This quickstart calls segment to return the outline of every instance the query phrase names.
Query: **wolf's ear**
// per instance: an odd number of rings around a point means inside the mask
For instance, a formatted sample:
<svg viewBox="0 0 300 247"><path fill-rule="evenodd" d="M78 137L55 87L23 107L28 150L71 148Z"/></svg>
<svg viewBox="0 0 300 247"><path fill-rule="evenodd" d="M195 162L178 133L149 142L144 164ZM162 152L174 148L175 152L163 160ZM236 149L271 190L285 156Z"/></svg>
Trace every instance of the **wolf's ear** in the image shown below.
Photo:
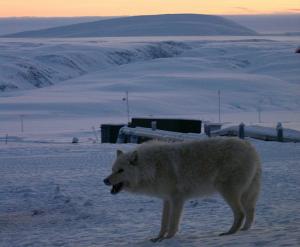
<svg viewBox="0 0 300 247"><path fill-rule="evenodd" d="M117 150L117 157L118 157L122 154L124 153L120 150Z"/></svg>
<svg viewBox="0 0 300 247"><path fill-rule="evenodd" d="M138 155L137 151L133 151L130 157L129 162L131 165L136 166L138 162Z"/></svg>

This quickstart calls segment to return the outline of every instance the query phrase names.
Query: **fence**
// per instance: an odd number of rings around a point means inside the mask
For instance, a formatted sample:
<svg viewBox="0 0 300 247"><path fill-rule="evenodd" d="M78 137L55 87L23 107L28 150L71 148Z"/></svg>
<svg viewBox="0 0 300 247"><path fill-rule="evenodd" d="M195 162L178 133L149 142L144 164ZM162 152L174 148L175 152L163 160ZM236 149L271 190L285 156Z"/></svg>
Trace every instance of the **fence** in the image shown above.
<svg viewBox="0 0 300 247"><path fill-rule="evenodd" d="M149 140L161 140L170 142L177 141L195 140L218 136L236 136L242 139L248 137L268 141L291 142L300 142L300 131L298 131L287 129L284 130L281 123L280 123L274 128L258 126L246 126L243 122L240 125L212 131L210 129L210 125L206 124L206 134L186 133L167 131L150 128L137 127L133 128L125 126L121 128L118 136L117 143L140 143Z"/></svg>

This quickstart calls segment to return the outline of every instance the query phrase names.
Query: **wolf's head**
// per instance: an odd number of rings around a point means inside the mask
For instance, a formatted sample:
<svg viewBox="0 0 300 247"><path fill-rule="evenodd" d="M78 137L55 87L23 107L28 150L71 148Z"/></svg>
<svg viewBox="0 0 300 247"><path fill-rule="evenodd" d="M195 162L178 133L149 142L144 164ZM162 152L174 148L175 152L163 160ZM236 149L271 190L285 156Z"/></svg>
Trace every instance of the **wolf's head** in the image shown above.
<svg viewBox="0 0 300 247"><path fill-rule="evenodd" d="M137 151L127 152L129 153L124 153L118 149L117 153L117 157L113 165L112 170L112 174L107 177L102 181L108 186L112 186L111 194L115 194L119 193L122 189L126 189L128 190L132 189L136 187L138 183L138 170L139 170L138 166L139 160Z"/></svg>

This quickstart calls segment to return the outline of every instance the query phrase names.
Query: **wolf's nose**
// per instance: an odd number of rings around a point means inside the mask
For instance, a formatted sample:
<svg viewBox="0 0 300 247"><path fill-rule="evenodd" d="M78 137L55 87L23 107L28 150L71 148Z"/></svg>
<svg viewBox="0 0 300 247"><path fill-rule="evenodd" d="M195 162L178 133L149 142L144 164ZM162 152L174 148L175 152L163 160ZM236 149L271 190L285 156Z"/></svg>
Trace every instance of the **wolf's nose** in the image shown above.
<svg viewBox="0 0 300 247"><path fill-rule="evenodd" d="M108 186L112 185L111 184L109 180L109 178L108 180L107 178L103 180L104 184Z"/></svg>

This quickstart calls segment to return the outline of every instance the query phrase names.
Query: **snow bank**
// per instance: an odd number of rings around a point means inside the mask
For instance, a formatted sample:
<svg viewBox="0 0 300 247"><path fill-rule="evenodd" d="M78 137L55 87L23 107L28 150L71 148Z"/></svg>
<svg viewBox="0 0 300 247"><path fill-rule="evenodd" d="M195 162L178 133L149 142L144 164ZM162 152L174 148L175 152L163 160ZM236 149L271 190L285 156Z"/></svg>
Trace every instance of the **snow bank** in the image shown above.
<svg viewBox="0 0 300 247"><path fill-rule="evenodd" d="M125 137L129 138L131 143L137 143L138 140L135 138L143 138L166 141L183 141L188 140L203 139L207 138L207 136L203 134L189 133L182 133L169 131L159 130L153 130L149 128L138 127L132 128L125 126L120 129L118 138L117 143L124 143Z"/></svg>
<svg viewBox="0 0 300 247"><path fill-rule="evenodd" d="M246 126L244 127L244 131L245 137L249 137L268 141L277 141L278 139L277 132L276 128L267 127L261 126L257 126L254 125L250 126ZM212 136L239 136L239 126L230 126L219 130L211 132ZM300 142L300 131L289 129L283 128L283 137L282 141L287 142Z"/></svg>

